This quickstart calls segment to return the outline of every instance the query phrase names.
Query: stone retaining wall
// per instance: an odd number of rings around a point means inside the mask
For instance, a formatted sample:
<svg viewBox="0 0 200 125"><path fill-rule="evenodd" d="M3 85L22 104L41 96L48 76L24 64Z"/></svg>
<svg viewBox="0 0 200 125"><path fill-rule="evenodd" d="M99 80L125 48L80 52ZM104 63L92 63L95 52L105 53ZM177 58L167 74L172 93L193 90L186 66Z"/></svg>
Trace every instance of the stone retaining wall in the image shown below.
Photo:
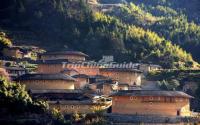
<svg viewBox="0 0 200 125"><path fill-rule="evenodd" d="M150 125L148 124L156 125L154 124L161 125L170 125L174 124L179 125L187 123L200 123L200 118L178 117L169 117L165 116L167 117L155 116L148 116L142 115L144 116L140 115L141 116L137 115L128 115L112 114L105 114L106 119L113 123L114 124L121 124L119 125L124 124L129 125L129 124L133 125L138 124L146 124Z"/></svg>

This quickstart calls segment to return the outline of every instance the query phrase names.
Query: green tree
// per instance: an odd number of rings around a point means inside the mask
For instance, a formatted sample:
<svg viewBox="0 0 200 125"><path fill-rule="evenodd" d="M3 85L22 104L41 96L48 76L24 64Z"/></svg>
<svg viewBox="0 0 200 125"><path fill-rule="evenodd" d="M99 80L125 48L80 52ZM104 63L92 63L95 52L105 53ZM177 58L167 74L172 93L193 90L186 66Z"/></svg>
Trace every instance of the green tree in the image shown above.
<svg viewBox="0 0 200 125"><path fill-rule="evenodd" d="M1 78L0 81L0 106L1 108L5 108L9 113L14 114L22 114L27 112L38 113L43 113L47 110L48 106L48 104L42 101L33 101L27 92L26 90L25 92L25 86L18 83L16 83L10 82L3 78Z"/></svg>
<svg viewBox="0 0 200 125"><path fill-rule="evenodd" d="M0 50L1 52L4 47L12 45L12 44L11 40L7 38L6 34L4 32L0 32Z"/></svg>
<svg viewBox="0 0 200 125"><path fill-rule="evenodd" d="M176 90L177 88L180 84L178 80L174 79L173 79L169 81L164 80L162 81L158 81L157 83L160 88L164 90Z"/></svg>

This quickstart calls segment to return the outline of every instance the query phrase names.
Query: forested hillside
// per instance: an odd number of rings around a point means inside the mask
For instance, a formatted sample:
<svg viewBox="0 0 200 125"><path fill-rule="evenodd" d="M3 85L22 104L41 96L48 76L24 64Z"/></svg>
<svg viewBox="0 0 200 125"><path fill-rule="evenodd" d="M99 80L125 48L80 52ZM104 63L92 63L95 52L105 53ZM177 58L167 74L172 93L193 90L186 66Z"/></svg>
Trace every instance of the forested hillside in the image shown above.
<svg viewBox="0 0 200 125"><path fill-rule="evenodd" d="M174 18L178 19L182 17L177 14L175 10L168 8L171 12L169 17L165 17L153 14L154 8L149 9L144 5L140 7L133 4L129 5L125 5L118 10L113 10L118 13L109 12L110 16L100 12L92 11L84 1L74 0L73 1L67 0L3 0L1 3L0 14L1 18L0 23L3 30L7 32L14 42L18 39L24 36L17 37L11 32L14 31L21 30L34 33L38 40L34 43L49 50L73 49L82 51L90 55L94 59L100 58L102 54L113 54L118 61L149 62L154 63L158 63L167 68L181 68L192 67L196 65L191 55L182 49L177 44L181 41L173 41L176 37L176 30L167 26L171 23L159 23L162 21L164 22ZM196 27L196 24L187 22L187 21L183 16L183 22L185 22ZM178 34L183 31L181 26L178 30ZM188 36L193 35L193 29L192 27L191 32ZM171 32L174 32L175 36L171 37ZM197 42L198 41L199 36L194 38ZM195 29L195 34L200 32ZM142 16L136 18L137 14ZM26 39L27 44L30 42ZM183 47L186 45L179 44ZM184 33L182 37L186 37ZM135 7L138 12L135 12ZM123 18L120 18L120 14ZM172 21L173 24L174 19Z"/></svg>
<svg viewBox="0 0 200 125"><path fill-rule="evenodd" d="M155 7L158 6L162 6L173 9L177 11L181 11L186 14L190 21L194 21L194 22L199 24L200 22L200 10L199 5L200 7L200 1L198 0L97 0L101 3L129 3L131 2L138 5L149 6Z"/></svg>
<svg viewBox="0 0 200 125"><path fill-rule="evenodd" d="M157 33L161 36L165 37L166 39L171 41L175 44L179 45L183 48L188 52L190 52L197 61L200 61L200 55L198 54L200 51L200 33L199 18L200 16L198 15L200 11L199 6L199 1L191 0L193 1L183 0L178 0L180 1L174 0L162 0L164 1L158 0L143 0L145 1L137 0L126 0L131 3L127 3L119 7L114 8L111 12L106 12L112 16L116 16L124 22L142 27L146 29L149 29ZM102 0L103 4L106 0ZM192 12L191 9L195 9Z"/></svg>

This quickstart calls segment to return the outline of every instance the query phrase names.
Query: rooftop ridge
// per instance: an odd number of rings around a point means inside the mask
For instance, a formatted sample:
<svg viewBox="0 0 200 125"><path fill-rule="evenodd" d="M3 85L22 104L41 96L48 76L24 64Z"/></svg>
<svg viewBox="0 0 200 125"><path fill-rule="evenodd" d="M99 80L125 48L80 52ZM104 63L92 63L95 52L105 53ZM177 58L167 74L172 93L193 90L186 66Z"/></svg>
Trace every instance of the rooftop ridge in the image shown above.
<svg viewBox="0 0 200 125"><path fill-rule="evenodd" d="M81 56L90 57L88 55L82 52L78 51L54 51L50 52L46 52L40 55L50 55L59 54L64 55L62 54L73 55L77 55Z"/></svg>
<svg viewBox="0 0 200 125"><path fill-rule="evenodd" d="M60 73L51 74L49 73L33 73L31 74L25 74L20 76L15 80L66 80L71 81L75 81L77 80L72 77L68 75Z"/></svg>
<svg viewBox="0 0 200 125"><path fill-rule="evenodd" d="M117 92L112 94L111 96L160 96L175 97L182 97L189 98L193 98L193 97L181 91L174 91L158 90L120 90Z"/></svg>

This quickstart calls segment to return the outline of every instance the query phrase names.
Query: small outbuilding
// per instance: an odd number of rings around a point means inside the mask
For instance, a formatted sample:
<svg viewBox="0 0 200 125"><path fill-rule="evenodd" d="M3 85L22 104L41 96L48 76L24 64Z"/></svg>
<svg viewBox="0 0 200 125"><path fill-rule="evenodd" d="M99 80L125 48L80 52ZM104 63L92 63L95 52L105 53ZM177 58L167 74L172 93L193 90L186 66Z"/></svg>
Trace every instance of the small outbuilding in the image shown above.
<svg viewBox="0 0 200 125"><path fill-rule="evenodd" d="M134 69L126 68L100 68L100 74L104 76L109 77L112 79L117 81L121 83L127 83L130 87L133 86L141 86L141 80L142 72L138 70Z"/></svg>
<svg viewBox="0 0 200 125"><path fill-rule="evenodd" d="M54 109L53 108L60 110L62 114L83 113L91 113L98 109L106 110L107 108L111 106L111 101L105 102L99 102L93 101L93 99L85 95L82 91L78 90L30 90L30 94L33 98L34 99L41 100L39 99L47 101L49 103L50 109Z"/></svg>

